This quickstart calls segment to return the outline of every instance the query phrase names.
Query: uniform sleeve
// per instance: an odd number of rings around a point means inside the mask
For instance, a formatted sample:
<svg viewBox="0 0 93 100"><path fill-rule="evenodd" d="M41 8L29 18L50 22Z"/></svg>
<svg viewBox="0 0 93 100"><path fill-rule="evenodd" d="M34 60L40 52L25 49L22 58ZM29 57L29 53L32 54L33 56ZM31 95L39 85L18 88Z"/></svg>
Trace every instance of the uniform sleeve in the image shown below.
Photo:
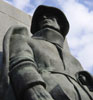
<svg viewBox="0 0 93 100"><path fill-rule="evenodd" d="M9 71L10 69L9 75L11 84L17 97L20 98L20 96L22 96L26 90L33 87L34 86L39 85L43 85L41 86L45 87L45 83L40 75L37 70L38 70L37 67L37 66L34 59L34 55L32 49L29 45L27 41L28 41L27 29L22 27L18 27L20 28L14 28L12 32L12 34L9 41L10 41L9 50L9 69L10 67Z"/></svg>

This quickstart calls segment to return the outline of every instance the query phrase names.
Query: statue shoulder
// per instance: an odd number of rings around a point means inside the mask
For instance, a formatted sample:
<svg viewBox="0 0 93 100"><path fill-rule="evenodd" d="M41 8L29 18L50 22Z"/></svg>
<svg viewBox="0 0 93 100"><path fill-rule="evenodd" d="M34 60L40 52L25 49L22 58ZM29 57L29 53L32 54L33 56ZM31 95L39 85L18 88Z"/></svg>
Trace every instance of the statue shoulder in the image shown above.
<svg viewBox="0 0 93 100"><path fill-rule="evenodd" d="M63 55L65 59L66 60L73 63L77 68L79 70L83 70L83 68L81 64L77 58L73 56L70 52L67 52L63 50Z"/></svg>

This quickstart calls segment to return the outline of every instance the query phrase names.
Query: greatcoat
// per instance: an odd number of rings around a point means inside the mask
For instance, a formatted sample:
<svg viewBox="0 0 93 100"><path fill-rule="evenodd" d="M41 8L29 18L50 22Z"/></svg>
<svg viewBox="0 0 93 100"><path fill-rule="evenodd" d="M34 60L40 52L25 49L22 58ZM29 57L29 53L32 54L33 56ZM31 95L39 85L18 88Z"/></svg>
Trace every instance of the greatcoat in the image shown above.
<svg viewBox="0 0 93 100"><path fill-rule="evenodd" d="M58 32L52 29L48 28L46 28L37 32L31 37L29 35L26 28L17 26L18 27L11 27L7 32L4 41L4 45L7 50L9 53L8 57L7 58L6 54L4 58L8 59L9 67L9 73L10 83L12 86L13 91L15 95L15 96L19 97L27 88L31 88L34 86L38 85L42 85L45 88L46 92L47 90L54 100L93 100L93 92L89 91L90 90L86 87L88 86L84 86L80 83L79 82L76 76L77 73L81 71L83 71L83 69L81 65L78 60L74 57L68 52L66 52L63 48L64 43L64 39L62 35ZM7 93L8 96L11 94ZM11 100L11 96L10 99Z"/></svg>

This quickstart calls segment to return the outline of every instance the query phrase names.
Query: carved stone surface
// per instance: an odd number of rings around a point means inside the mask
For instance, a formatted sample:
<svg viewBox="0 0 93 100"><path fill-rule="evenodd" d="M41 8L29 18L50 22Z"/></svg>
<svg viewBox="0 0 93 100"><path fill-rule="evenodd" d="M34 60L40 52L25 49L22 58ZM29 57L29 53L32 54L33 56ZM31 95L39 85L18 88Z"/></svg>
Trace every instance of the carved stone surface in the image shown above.
<svg viewBox="0 0 93 100"><path fill-rule="evenodd" d="M0 1L0 69L2 65L2 44L4 36L9 27L13 25L23 25L27 27L28 27L29 30L31 23L31 16L30 16L25 13L10 5L1 0Z"/></svg>
<svg viewBox="0 0 93 100"><path fill-rule="evenodd" d="M1 73L3 69L3 63L2 65L3 57L2 59L3 55L2 50L3 52L2 48L3 50L3 44L2 46L3 42L3 39L5 34L9 27L11 27L13 25L22 25L28 28L29 29L30 29L31 21L31 16L26 14L27 13L25 13L14 7L6 3L2 0L0 0L0 96L0 100L2 100L1 97L2 96L3 96L1 93L2 92L1 87L2 87L1 82L1 77L2 77Z"/></svg>
<svg viewBox="0 0 93 100"><path fill-rule="evenodd" d="M4 97L4 95L3 96L2 91L5 89L3 87L2 89L2 84L3 84L1 80L3 74L2 73L2 72L4 69L2 62L3 62L3 57L2 59L3 55L2 50L3 45L2 47L3 41L3 39L5 34L9 27L11 27L13 25L21 25L27 27L29 31L31 24L31 16L26 14L27 13L25 13L14 7L8 4L1 0L0 1L0 20L1 18L0 23L0 98L1 100L2 96ZM67 44L65 40L64 47L64 49L68 51L66 52L69 52L69 49ZM3 77L5 80L6 86L8 81L6 78L7 78L6 75L7 75L6 73L4 77ZM9 99L14 97L8 97L10 96L6 97L6 100L11 100ZM10 94L12 94L12 93L10 90ZM8 93L7 95L9 95Z"/></svg>
<svg viewBox="0 0 93 100"><path fill-rule="evenodd" d="M9 27L11 27L13 25L22 25L27 27L29 31L31 24L31 17L32 16L28 15L20 10L8 4L2 0L0 0L0 20L1 18L0 23L0 73L1 75L2 62L2 58L3 54L2 53L2 49L3 39L5 34ZM65 41L64 45L64 49L68 52L69 52L69 48L67 44L67 41Z"/></svg>
<svg viewBox="0 0 93 100"><path fill-rule="evenodd" d="M1 87L1 91L0 91L3 95L4 96L4 100L18 100L22 99L27 100L63 100L61 99L68 100L93 100L93 85L92 87L93 82L93 78L88 72L84 71L81 65L77 59L76 59L70 54L69 49L67 44L64 44L66 35L68 30L68 26L67 28L68 23L64 14L59 9L45 6L39 6L35 12L33 18L37 15L36 11L40 12L37 14L40 14L41 10L39 9L45 9L41 14L39 18L37 17L40 22L45 21L46 19L46 23L41 24L35 23L39 29L31 36L29 29L30 25L27 26L22 23L19 25L19 17L15 26L14 20L11 28L9 23L9 26L3 41L3 57L4 57L2 66L3 72L1 76L3 76L0 86ZM34 21L38 22L37 21L32 19L32 23L31 30L33 29L32 26L34 25ZM48 18L40 20L42 16L44 16ZM20 17L21 21L24 20L26 21L26 19L21 19ZM63 23L60 23L61 21L61 17ZM4 88L4 95L2 92ZM60 30L63 28L65 31ZM57 14L56 16L55 14L55 10ZM14 16L16 15L16 13L13 17L18 18ZM51 8L53 12L51 13ZM26 15L24 16L28 16L27 18L30 16ZM60 22L58 20L56 19L60 19ZM10 13L8 10L9 14L10 14L11 10ZM3 2L0 3L3 4ZM2 84L3 81L3 86Z"/></svg>

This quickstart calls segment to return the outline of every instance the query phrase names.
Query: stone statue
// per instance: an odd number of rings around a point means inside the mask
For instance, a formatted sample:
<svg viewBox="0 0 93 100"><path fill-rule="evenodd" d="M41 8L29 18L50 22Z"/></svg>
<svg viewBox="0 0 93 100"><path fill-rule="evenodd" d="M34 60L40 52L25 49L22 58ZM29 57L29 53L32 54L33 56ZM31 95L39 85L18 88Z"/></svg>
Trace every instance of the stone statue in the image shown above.
<svg viewBox="0 0 93 100"><path fill-rule="evenodd" d="M4 65L7 70L7 74L9 75L9 78L6 84L8 84L7 92L5 97L4 100L93 100L93 77L86 71L84 71L81 65L78 60L74 58L71 54L67 52L63 49L63 45L64 41L69 29L69 23L66 17L62 11L54 7L47 6L43 5L40 5L35 11L32 20L31 31L33 35L31 38L26 27L20 26L12 26L7 32L4 39L4 51L3 49L4 55Z"/></svg>

